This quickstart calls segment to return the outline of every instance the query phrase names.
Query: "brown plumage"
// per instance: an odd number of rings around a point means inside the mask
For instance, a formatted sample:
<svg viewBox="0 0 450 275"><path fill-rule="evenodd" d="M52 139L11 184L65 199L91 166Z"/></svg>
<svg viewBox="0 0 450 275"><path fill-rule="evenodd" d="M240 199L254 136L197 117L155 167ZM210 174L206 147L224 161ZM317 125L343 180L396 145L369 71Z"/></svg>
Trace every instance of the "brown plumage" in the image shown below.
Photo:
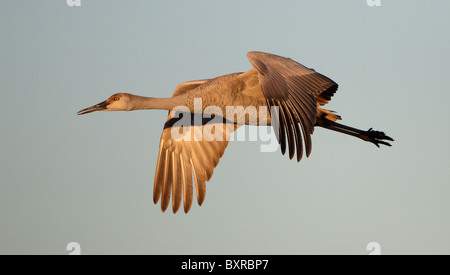
<svg viewBox="0 0 450 275"><path fill-rule="evenodd" d="M224 152L233 131L243 125L273 125L283 154L288 151L291 160L296 154L298 162L302 159L304 149L306 157L310 155L312 148L311 136L315 125L357 137L375 144L391 145L384 140L394 140L381 132L371 130L365 131L335 123L342 118L333 112L319 107L328 103L339 87L333 80L288 58L261 52L249 52L247 56L253 66L250 70L244 73L234 73L211 79L185 82L178 85L171 98L151 98L122 93L116 94L103 102L80 111L79 115L97 111L106 111L150 109L159 109L168 110L169 114L162 132L155 174L153 199L155 204L161 199L161 208L163 212L167 209L172 197L172 209L175 214L183 203L185 214L190 210L194 196L193 191L195 186L197 202L200 206L205 199L206 189L205 182L211 179L213 172ZM233 107L234 112L229 115L228 107Z"/></svg>

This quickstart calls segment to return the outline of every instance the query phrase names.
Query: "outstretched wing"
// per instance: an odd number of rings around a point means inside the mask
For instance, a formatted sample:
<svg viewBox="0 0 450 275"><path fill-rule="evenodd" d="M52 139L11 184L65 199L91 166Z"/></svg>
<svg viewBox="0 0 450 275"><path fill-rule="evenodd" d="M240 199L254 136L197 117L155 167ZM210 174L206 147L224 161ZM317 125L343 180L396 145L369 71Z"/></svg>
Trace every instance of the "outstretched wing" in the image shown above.
<svg viewBox="0 0 450 275"><path fill-rule="evenodd" d="M231 135L239 126L218 116L213 116L206 118L201 114L195 114L187 112L170 111L162 132L155 175L153 198L155 205L161 197L161 208L163 212L168 208L172 196L172 209L174 213L178 212L182 201L185 214L190 210L194 196L193 191L195 185L198 204L202 204L205 198L206 188L205 182L210 180L214 169L223 155ZM173 97L185 93L203 84L209 80L199 80L179 84L175 90Z"/></svg>
<svg viewBox="0 0 450 275"><path fill-rule="evenodd" d="M249 60L257 71L262 92L269 107L275 107L271 113L272 117L271 120L274 127L279 133L278 137L282 153L285 154L286 150L286 138L289 146L289 157L292 159L295 154L295 147L297 150L297 161L301 160L303 152L301 128L306 149L306 155L309 156L312 148L311 137L316 119L317 105L322 105L328 102L336 91L338 87L337 83L327 77L288 58L261 52L249 52L247 55Z"/></svg>
<svg viewBox="0 0 450 275"><path fill-rule="evenodd" d="M161 138L158 158L155 176L153 198L155 205L161 197L161 208L163 212L167 209L172 195L172 209L175 214L178 210L183 200L185 214L189 211L192 205L193 197L193 185L195 184L196 193L198 204L201 205L205 198L206 189L205 182L210 180L212 176L214 168L218 165L220 159L223 155L231 135L239 126L232 123L224 122L223 118L214 115L209 118L202 117L202 114L182 113L171 111L165 125Z"/></svg>

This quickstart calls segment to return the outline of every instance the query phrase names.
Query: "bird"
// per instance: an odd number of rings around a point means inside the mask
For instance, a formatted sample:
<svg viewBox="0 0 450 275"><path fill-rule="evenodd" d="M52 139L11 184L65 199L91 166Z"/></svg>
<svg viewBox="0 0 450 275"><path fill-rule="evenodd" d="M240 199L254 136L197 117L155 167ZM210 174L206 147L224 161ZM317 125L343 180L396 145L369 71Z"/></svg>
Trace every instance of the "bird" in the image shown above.
<svg viewBox="0 0 450 275"><path fill-rule="evenodd" d="M333 111L321 107L330 101L338 89L338 84L331 79L289 58L265 52L253 51L246 54L252 66L248 71L228 74L209 79L183 82L176 87L172 97L162 98L147 97L124 93L117 93L102 102L79 111L78 116L97 111L127 111L152 109L169 111L161 136L155 174L153 190L153 201L156 205L161 199L161 211L165 212L172 201L172 211L176 214L183 204L184 213L189 213L194 199L194 185L198 205L202 205L205 199L206 189L206 182L210 180L229 142L231 134L242 125L272 126L283 156L287 152L290 159L295 157L299 163L303 155L310 156L312 149L311 136L316 126L346 134L374 144L378 147L382 145L391 146L389 141L395 141L383 132L371 129L361 130L338 123L342 118Z"/></svg>

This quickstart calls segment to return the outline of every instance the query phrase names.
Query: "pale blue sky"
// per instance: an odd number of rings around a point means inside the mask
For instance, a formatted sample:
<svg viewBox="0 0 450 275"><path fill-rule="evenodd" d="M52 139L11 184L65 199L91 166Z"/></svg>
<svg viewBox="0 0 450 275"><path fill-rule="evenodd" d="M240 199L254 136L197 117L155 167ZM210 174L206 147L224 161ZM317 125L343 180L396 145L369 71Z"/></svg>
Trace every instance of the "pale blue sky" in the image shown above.
<svg viewBox="0 0 450 275"><path fill-rule="evenodd" d="M365 0L337 1L121 1L81 0L81 7L68 7L65 0L23 1L0 2L0 89L2 101L0 130L0 254L67 254L66 244L79 241L83 254L115 253L150 254L367 254L366 244L379 241L383 254L450 253L450 233L449 108L450 26L448 16L450 5L448 1L381 0L381 7L368 7ZM194 205L188 215L164 213L152 201L153 181L161 130L167 113L163 111L111 112L77 116L76 111L101 101L117 91L156 97L169 97L178 83L189 80L209 78L251 68L245 54L253 49L290 57L330 77L341 86L328 107L341 115L345 124L366 129L372 127L386 132L396 139L391 148L378 148L368 143L319 128L313 134L313 154L299 164L278 152L261 154L258 142L234 142L229 145L207 188L206 199L202 207Z"/></svg>

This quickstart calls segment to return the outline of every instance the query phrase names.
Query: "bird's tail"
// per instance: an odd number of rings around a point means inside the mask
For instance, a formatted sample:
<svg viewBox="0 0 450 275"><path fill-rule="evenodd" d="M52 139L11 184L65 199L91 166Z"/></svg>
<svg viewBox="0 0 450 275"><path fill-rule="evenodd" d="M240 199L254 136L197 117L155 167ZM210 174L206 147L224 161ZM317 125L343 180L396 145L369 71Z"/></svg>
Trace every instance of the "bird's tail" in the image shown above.
<svg viewBox="0 0 450 275"><path fill-rule="evenodd" d="M366 131L347 126L339 123L335 122L336 121L335 117L328 118L325 116L319 116L317 118L315 126L319 126L328 129L342 133L353 136L372 143L379 147L379 143L380 144L388 146L391 146L391 144L383 140L395 141L391 137L387 136L384 132L376 131L371 128Z"/></svg>
<svg viewBox="0 0 450 275"><path fill-rule="evenodd" d="M321 108L317 108L317 117L323 118L334 122L338 120L341 120L341 116L338 115L333 111Z"/></svg>

